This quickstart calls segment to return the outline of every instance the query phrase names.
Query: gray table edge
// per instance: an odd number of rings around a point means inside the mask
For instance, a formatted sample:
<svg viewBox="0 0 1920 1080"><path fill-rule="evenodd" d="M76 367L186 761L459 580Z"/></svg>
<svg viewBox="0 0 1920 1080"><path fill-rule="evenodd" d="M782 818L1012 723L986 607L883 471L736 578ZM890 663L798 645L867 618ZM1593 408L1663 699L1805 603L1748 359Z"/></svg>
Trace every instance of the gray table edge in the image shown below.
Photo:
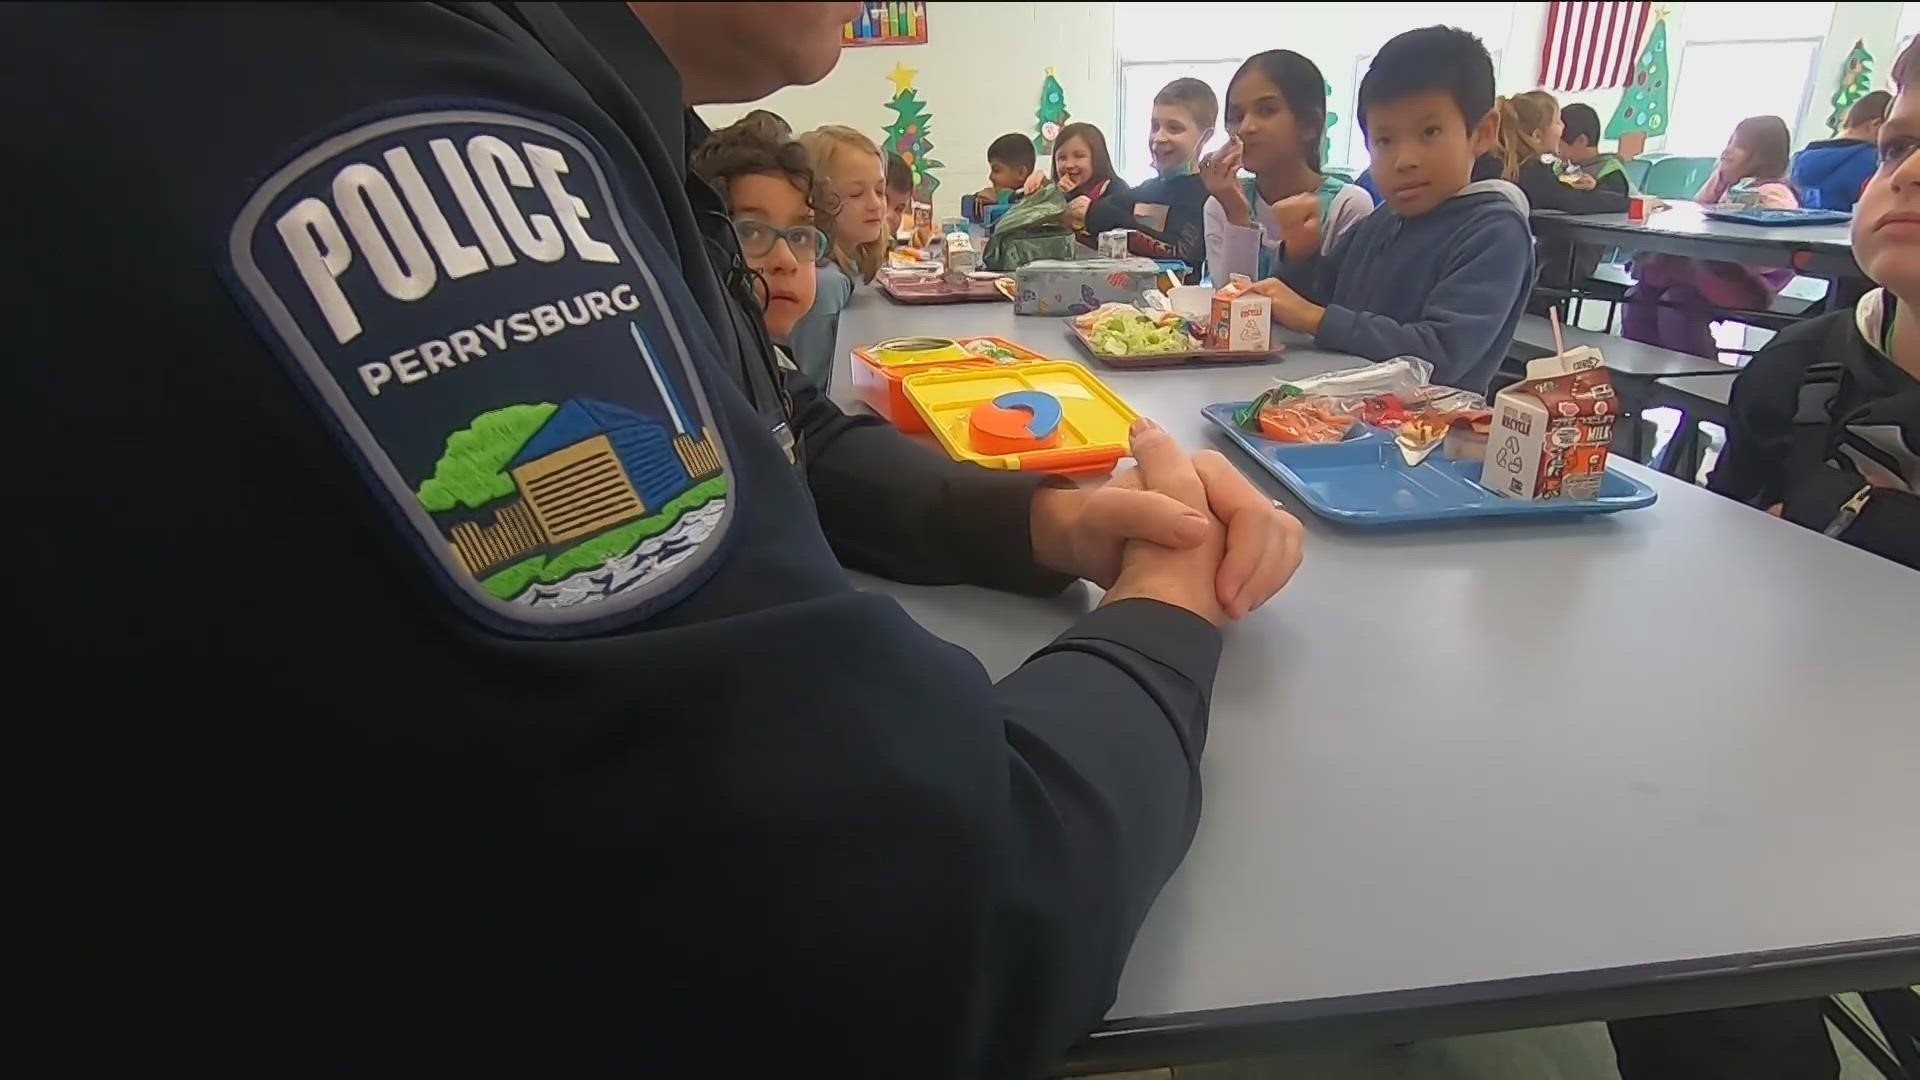
<svg viewBox="0 0 1920 1080"><path fill-rule="evenodd" d="M1730 261L1772 262L1813 277L1865 277L1852 254L1851 247L1820 239L1815 227L1804 237L1795 237L1796 227L1777 227L1768 232L1789 234L1768 236L1734 232L1695 233L1649 228L1622 220L1620 215L1584 215L1536 212L1529 217L1536 236L1560 233L1575 241L1707 258L1722 257ZM1784 253L1783 259L1753 260L1750 253L1764 251ZM1805 266L1795 261L1795 255L1805 253Z"/></svg>
<svg viewBox="0 0 1920 1080"><path fill-rule="evenodd" d="M1216 1062L1331 1043L1354 1045L1392 1043L1570 1023L1695 1011L1920 984L1920 935L1776 951L1488 981L1109 1021L1071 1051L1059 1075L1077 1075Z"/></svg>

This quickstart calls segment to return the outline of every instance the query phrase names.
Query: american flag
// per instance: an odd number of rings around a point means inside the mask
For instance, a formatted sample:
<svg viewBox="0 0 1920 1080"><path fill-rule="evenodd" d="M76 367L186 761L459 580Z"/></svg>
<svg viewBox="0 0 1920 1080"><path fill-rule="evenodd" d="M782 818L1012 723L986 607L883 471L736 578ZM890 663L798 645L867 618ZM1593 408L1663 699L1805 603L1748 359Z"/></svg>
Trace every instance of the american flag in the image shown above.
<svg viewBox="0 0 1920 1080"><path fill-rule="evenodd" d="M1538 81L1550 90L1575 91L1616 88L1626 85L1632 72L1637 50L1651 20L1652 3L1621 0L1582 0L1550 3Z"/></svg>

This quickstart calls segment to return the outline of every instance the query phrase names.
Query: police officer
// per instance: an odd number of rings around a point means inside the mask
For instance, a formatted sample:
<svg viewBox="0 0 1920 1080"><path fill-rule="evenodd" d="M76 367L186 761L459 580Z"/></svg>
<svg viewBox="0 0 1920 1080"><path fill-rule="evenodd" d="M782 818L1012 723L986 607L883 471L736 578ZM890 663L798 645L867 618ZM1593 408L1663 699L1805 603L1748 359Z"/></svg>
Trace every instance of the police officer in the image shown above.
<svg viewBox="0 0 1920 1080"><path fill-rule="evenodd" d="M7 280L16 435L10 519L33 553L11 583L40 685L61 690L44 764L62 790L51 811L68 834L59 908L80 934L62 973L84 979L79 1010L112 1036L75 1045L252 1074L723 1075L775 1062L796 1075L1011 1076L1043 1069L1102 1018L1136 928L1191 837L1219 625L1266 601L1298 565L1299 530L1215 454L1188 458L1150 424L1136 434L1137 472L1094 492L957 466L779 372L742 297L713 195L686 177L692 104L745 100L826 74L851 4L273 5L239 7L25 6L0 13L0 82L9 116ZM998 684L883 597L853 590L841 564L908 579L1053 593L1078 576L1110 586L1100 607Z"/></svg>

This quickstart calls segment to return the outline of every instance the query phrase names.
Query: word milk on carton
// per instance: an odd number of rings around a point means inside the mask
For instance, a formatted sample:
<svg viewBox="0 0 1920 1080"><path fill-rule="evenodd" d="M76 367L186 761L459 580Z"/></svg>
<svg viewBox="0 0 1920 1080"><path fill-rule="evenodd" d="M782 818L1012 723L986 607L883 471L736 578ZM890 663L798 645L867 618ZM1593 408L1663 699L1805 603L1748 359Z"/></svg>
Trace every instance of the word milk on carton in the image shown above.
<svg viewBox="0 0 1920 1080"><path fill-rule="evenodd" d="M1206 347L1211 350L1242 351L1267 351L1270 347L1271 302L1267 297L1248 292L1251 282L1245 275L1234 274L1227 285L1214 293Z"/></svg>
<svg viewBox="0 0 1920 1080"><path fill-rule="evenodd" d="M1501 495L1526 500L1562 498L1591 499L1598 495L1605 473L1608 450L1619 405L1600 351L1590 347L1578 347L1563 354L1529 361L1525 379L1498 392L1493 403L1488 450L1480 479L1481 486Z"/></svg>

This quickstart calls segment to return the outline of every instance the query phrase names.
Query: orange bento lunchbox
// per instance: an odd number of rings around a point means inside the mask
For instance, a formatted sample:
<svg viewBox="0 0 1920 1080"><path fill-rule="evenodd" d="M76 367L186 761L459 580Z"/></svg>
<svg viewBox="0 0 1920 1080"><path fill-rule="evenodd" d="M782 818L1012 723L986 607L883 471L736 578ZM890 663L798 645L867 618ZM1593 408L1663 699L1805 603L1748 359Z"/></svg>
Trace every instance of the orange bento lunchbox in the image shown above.
<svg viewBox="0 0 1920 1080"><path fill-rule="evenodd" d="M1003 364L1045 361L1047 356L1002 337L986 335L951 339L932 337L898 338L853 350L851 376L856 399L903 431L915 435L929 431L924 420L904 393L903 381L908 375L936 371L987 370ZM1003 355L982 354L987 349Z"/></svg>

